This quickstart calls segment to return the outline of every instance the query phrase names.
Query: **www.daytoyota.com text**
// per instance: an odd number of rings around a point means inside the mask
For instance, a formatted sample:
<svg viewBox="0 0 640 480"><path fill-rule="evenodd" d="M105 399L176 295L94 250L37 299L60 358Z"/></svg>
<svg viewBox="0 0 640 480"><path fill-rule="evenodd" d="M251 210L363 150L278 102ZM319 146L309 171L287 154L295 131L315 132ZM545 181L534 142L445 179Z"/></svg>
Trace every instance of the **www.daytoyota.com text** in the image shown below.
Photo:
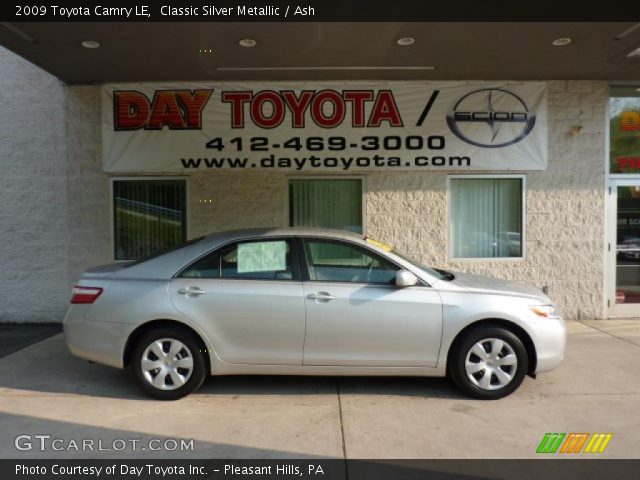
<svg viewBox="0 0 640 480"><path fill-rule="evenodd" d="M292 137L281 143L273 143L266 137L235 137L228 140L217 137L206 143L206 148L221 152L217 155L208 157L184 157L180 159L183 169L209 168L251 168L299 170L318 168L328 169L349 170L354 168L385 167L422 167L433 166L438 167L471 166L471 158L467 156L452 156L438 155L437 151L445 149L445 140L443 136L425 136L411 135L403 137L395 136L362 136L358 141L352 142L341 136L319 137ZM226 155L222 152L230 151L234 153L249 152L254 155L258 152L268 152L272 150L284 151L283 155L267 154L256 161L247 157ZM421 152L411 159L403 159L392 152L402 150ZM348 150L361 150L364 154L358 155L339 153ZM425 151L436 151L433 156L424 155ZM390 155L380 155L374 151L388 152ZM295 156L287 155L286 152L295 152Z"/></svg>

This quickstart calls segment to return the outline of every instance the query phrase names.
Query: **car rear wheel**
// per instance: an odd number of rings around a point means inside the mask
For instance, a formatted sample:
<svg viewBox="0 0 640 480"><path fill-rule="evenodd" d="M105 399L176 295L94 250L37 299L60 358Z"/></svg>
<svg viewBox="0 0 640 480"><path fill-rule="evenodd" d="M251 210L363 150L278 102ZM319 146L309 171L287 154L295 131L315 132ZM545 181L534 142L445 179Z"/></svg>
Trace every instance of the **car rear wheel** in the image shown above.
<svg viewBox="0 0 640 480"><path fill-rule="evenodd" d="M497 399L507 396L516 390L523 381L528 369L528 358L526 350L521 340L512 332L504 328L495 326L480 326L470 330L455 346L450 359L449 376L458 387L465 393L473 397L481 399Z"/></svg>
<svg viewBox="0 0 640 480"><path fill-rule="evenodd" d="M131 367L138 383L146 393L155 398L163 400L173 400L181 398L196 390L203 382L206 376L206 363L198 341L191 333L182 329L165 327L147 332L139 340L134 348Z"/></svg>

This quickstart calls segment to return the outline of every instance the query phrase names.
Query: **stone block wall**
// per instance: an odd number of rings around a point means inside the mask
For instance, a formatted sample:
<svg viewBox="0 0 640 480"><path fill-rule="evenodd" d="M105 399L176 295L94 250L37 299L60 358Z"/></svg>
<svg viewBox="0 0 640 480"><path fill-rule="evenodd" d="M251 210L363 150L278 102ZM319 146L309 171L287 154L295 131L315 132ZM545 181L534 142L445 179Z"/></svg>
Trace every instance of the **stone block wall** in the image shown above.
<svg viewBox="0 0 640 480"><path fill-rule="evenodd" d="M0 321L37 321L58 320L69 299L67 275L68 246L67 215L65 191L67 182L66 163L65 89L59 80L11 52L0 47L0 177Z"/></svg>

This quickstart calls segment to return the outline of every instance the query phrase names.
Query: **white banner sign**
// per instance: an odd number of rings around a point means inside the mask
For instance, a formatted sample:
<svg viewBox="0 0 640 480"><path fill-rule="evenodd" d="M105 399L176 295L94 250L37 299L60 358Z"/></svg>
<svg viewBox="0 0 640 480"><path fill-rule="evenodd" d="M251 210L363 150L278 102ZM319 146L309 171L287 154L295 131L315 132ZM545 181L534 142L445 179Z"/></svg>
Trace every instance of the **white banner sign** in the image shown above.
<svg viewBox="0 0 640 480"><path fill-rule="evenodd" d="M479 83L475 82L376 82L337 82L157 83L105 85L102 96L102 121L103 163L105 172L191 172L221 169L232 170L351 172L369 170L543 170L547 163L547 111L546 84L542 82Z"/></svg>

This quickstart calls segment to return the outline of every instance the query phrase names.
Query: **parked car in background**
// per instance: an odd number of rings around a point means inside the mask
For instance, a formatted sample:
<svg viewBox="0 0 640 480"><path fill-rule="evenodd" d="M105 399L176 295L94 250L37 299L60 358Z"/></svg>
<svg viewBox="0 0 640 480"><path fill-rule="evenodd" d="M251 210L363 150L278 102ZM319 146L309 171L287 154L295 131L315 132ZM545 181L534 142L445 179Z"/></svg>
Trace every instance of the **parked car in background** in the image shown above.
<svg viewBox="0 0 640 480"><path fill-rule="evenodd" d="M516 232L506 231L504 232L498 232L497 238L499 247L501 251L499 256L519 257L522 255L522 251L521 232Z"/></svg>
<svg viewBox="0 0 640 480"><path fill-rule="evenodd" d="M548 296L536 288L512 282L445 271L424 266L406 258L387 245L356 234L340 231L304 229L258 229L217 233L190 241L181 247L146 260L95 267L84 272L73 292L70 308L64 321L65 338L70 351L79 357L118 368L131 368L142 389L158 399L177 399L197 389L208 375L245 374L447 376L466 394L480 399L496 399L514 392L526 376L555 369L564 358L566 332L564 322Z"/></svg>
<svg viewBox="0 0 640 480"><path fill-rule="evenodd" d="M498 232L495 236L484 232L476 232L471 236L462 242L460 258L485 258L508 257L520 257L522 254L520 232Z"/></svg>
<svg viewBox="0 0 640 480"><path fill-rule="evenodd" d="M622 240L617 246L617 260L626 260L632 262L640 262L640 237L627 237Z"/></svg>

